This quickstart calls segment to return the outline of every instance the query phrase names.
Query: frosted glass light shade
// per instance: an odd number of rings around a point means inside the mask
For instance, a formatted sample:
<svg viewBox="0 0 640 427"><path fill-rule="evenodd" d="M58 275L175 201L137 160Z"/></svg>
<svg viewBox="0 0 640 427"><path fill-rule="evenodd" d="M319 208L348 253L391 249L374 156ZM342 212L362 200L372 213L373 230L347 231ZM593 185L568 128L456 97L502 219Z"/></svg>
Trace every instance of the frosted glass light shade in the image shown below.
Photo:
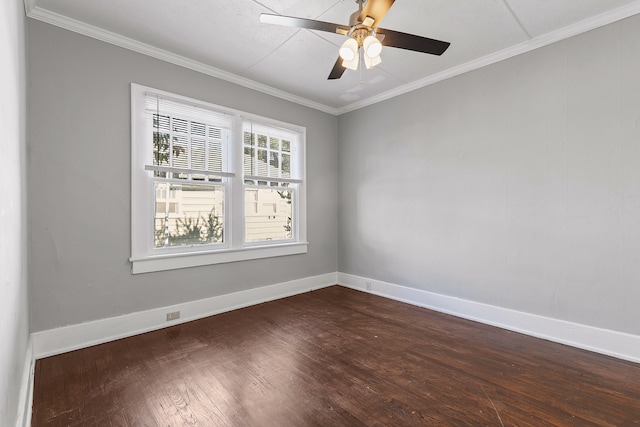
<svg viewBox="0 0 640 427"><path fill-rule="evenodd" d="M357 70L358 66L359 58L357 55L352 59L350 60L343 60L342 65L346 68L353 70Z"/></svg>
<svg viewBox="0 0 640 427"><path fill-rule="evenodd" d="M370 58L374 58L379 57L382 50L382 45L379 40L375 37L370 35L364 39L363 45L364 51L366 56Z"/></svg>
<svg viewBox="0 0 640 427"><path fill-rule="evenodd" d="M367 69L371 69L372 68L380 63L381 63L381 59L379 55L373 58L369 58L365 53L364 58L365 65Z"/></svg>
<svg viewBox="0 0 640 427"><path fill-rule="evenodd" d="M346 61L351 61L357 58L358 44L356 40L351 37L344 42L339 51L339 54L342 59Z"/></svg>

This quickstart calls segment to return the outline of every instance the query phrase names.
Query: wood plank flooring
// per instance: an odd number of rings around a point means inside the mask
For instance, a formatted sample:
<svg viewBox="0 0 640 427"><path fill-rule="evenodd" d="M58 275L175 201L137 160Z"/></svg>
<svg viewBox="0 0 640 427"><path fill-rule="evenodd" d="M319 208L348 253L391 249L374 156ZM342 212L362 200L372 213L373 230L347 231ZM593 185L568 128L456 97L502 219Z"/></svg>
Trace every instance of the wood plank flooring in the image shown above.
<svg viewBox="0 0 640 427"><path fill-rule="evenodd" d="M419 426L423 425L524 426L562 425L577 426L640 426L640 365L495 328L337 286L303 294L36 361L32 426Z"/></svg>

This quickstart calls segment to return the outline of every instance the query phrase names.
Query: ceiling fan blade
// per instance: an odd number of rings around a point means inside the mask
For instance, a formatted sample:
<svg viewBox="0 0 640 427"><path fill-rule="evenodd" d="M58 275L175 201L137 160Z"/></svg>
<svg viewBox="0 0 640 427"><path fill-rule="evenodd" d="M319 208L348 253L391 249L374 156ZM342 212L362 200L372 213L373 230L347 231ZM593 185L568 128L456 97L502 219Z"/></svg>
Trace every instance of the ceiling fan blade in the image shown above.
<svg viewBox="0 0 640 427"><path fill-rule="evenodd" d="M346 69L342 64L342 58L340 57L339 56L333 67L327 80L331 80L340 79Z"/></svg>
<svg viewBox="0 0 640 427"><path fill-rule="evenodd" d="M301 18L278 15L263 13L260 16L260 22L265 23L315 30L336 33L340 30L344 33L349 31L350 27L338 24Z"/></svg>
<svg viewBox="0 0 640 427"><path fill-rule="evenodd" d="M378 26L393 4L395 0L368 0L359 16L358 20L362 23L367 16L371 17L375 20L371 28L377 28Z"/></svg>
<svg viewBox="0 0 640 427"><path fill-rule="evenodd" d="M442 55L450 45L450 43L442 41L405 33L379 28L377 34L385 36L381 40L381 45L436 55Z"/></svg>

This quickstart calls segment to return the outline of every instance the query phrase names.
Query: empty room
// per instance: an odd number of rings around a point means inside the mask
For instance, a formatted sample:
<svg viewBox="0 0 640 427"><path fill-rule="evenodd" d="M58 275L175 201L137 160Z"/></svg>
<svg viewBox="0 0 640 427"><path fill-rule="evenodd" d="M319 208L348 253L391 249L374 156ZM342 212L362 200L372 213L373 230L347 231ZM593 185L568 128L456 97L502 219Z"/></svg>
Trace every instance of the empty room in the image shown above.
<svg viewBox="0 0 640 427"><path fill-rule="evenodd" d="M640 426L640 24L640 0L332 0L142 1L4 0L0 6L0 113L4 136L0 141L2 192L0 199L0 426L7 426L500 426Z"/></svg>

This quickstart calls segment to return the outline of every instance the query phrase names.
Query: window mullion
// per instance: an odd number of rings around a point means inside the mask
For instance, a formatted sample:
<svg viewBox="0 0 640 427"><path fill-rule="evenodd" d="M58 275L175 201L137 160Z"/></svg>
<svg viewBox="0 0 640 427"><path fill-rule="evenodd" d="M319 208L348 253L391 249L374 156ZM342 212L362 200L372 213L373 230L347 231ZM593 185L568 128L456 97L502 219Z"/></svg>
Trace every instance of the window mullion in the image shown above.
<svg viewBox="0 0 640 427"><path fill-rule="evenodd" d="M244 183L244 167L243 163L244 149L243 141L244 140L242 120L240 116L236 115L234 122L233 140L230 145L232 163L232 171L236 172L234 177L230 178L231 184L229 214L229 222L228 226L231 232L230 241L231 248L239 248L243 247L245 235L245 206ZM232 216L231 212L235 213Z"/></svg>
<svg viewBox="0 0 640 427"><path fill-rule="evenodd" d="M174 157L173 159L174 147L173 145L174 141L174 135L173 131L174 125L174 119L171 115L169 118L169 127L168 131L169 139L169 151L168 156L169 162L169 166L173 167L174 165ZM171 177L174 177L173 173Z"/></svg>
<svg viewBox="0 0 640 427"><path fill-rule="evenodd" d="M252 174L257 175L258 175L258 152L257 137L257 133L252 132L251 136L253 143L252 147L253 149L253 157L252 170Z"/></svg>
<svg viewBox="0 0 640 427"><path fill-rule="evenodd" d="M209 165L209 150L211 142L208 137L208 125L205 124L204 131L203 143L204 145L203 150L204 148L204 169L208 171ZM208 181L209 179L208 177L204 178Z"/></svg>
<svg viewBox="0 0 640 427"><path fill-rule="evenodd" d="M186 120L187 126L186 130L187 148L187 154L188 152L187 161L187 169L194 169L192 161L193 153L193 138L191 132L192 128L192 124L191 120ZM189 180L193 180L193 174L190 173L187 175Z"/></svg>

